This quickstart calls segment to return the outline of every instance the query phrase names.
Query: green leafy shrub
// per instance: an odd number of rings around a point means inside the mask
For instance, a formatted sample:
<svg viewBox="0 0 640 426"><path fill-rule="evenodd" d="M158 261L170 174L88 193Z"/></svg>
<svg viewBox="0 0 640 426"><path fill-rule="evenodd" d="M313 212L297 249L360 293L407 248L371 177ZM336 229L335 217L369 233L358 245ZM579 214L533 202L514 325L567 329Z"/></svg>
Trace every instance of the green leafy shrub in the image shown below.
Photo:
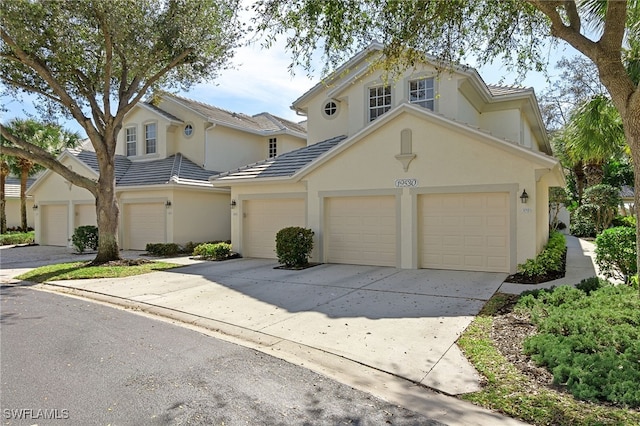
<svg viewBox="0 0 640 426"><path fill-rule="evenodd" d="M593 291L597 290L602 287L609 284L609 282L605 280L598 277L593 277L589 278L583 279L580 283L576 285L576 288L583 291L588 295Z"/></svg>
<svg viewBox="0 0 640 426"><path fill-rule="evenodd" d="M8 232L5 234L0 234L0 245L30 244L34 242L35 234L32 230L28 232Z"/></svg>
<svg viewBox="0 0 640 426"><path fill-rule="evenodd" d="M592 220L595 215L595 208L591 205L584 205L576 208L571 215L570 230L571 235L581 238L591 238L596 236L597 232L595 222Z"/></svg>
<svg viewBox="0 0 640 426"><path fill-rule="evenodd" d="M76 249L78 253L82 253L88 248L92 250L96 250L98 246L98 229L96 226L88 225L76 227L72 236L72 244Z"/></svg>
<svg viewBox="0 0 640 426"><path fill-rule="evenodd" d="M518 265L518 271L523 275L529 278L548 274L554 272L558 272L562 270L564 262L564 256L566 252L566 240L563 234L554 230L549 236L549 240L542 251L533 259L529 259L524 263Z"/></svg>
<svg viewBox="0 0 640 426"><path fill-rule="evenodd" d="M617 216L613 219L612 224L612 226L616 227L623 226L630 227L635 229L636 227L636 220L635 216Z"/></svg>
<svg viewBox="0 0 640 426"><path fill-rule="evenodd" d="M637 272L636 229L627 227L615 227L603 231L596 239L596 263L604 275L609 278L622 279L625 283L629 283L630 277Z"/></svg>
<svg viewBox="0 0 640 426"><path fill-rule="evenodd" d="M617 213L621 200L618 189L612 186L604 184L599 184L588 188L584 191L582 205L575 210L572 219L571 233L576 236L581 237L593 237L609 227Z"/></svg>
<svg viewBox="0 0 640 426"><path fill-rule="evenodd" d="M314 233L312 230L300 227L288 227L280 230L276 235L276 252L278 261L288 267L299 267L307 265L313 246L313 239Z"/></svg>
<svg viewBox="0 0 640 426"><path fill-rule="evenodd" d="M175 256L181 254L181 249L179 245L175 243L147 243L145 249L149 254L156 256Z"/></svg>
<svg viewBox="0 0 640 426"><path fill-rule="evenodd" d="M530 312L532 321L538 326L538 333L524 341L524 349L538 365L545 366L553 373L556 384L565 386L576 398L592 401L604 401L621 406L640 407L640 309L640 300L633 289L627 286L605 285L588 293L576 288L565 286L524 296L519 300L516 309Z"/></svg>
<svg viewBox="0 0 640 426"><path fill-rule="evenodd" d="M227 259L231 254L232 245L223 241L218 243L207 243L201 244L195 247L193 251L193 256L199 256L204 259L209 259L222 260Z"/></svg>

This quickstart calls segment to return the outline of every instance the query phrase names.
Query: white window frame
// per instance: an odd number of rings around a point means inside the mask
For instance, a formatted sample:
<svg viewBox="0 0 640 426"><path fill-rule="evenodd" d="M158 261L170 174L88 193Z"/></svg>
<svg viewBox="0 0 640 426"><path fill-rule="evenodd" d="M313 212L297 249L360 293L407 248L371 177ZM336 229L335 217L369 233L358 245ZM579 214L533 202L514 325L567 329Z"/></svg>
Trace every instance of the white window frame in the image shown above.
<svg viewBox="0 0 640 426"><path fill-rule="evenodd" d="M367 114L368 122L371 122L390 110L393 104L391 85L384 85L367 86Z"/></svg>
<svg viewBox="0 0 640 426"><path fill-rule="evenodd" d="M272 158L277 156L277 139L278 138L274 137L268 139L268 158Z"/></svg>
<svg viewBox="0 0 640 426"><path fill-rule="evenodd" d="M144 142L145 154L156 154L158 149L157 143L158 137L158 128L157 123L153 122L145 123L143 127L144 131ZM148 129L152 127L154 128L154 136L150 138ZM152 150L148 149L152 146Z"/></svg>
<svg viewBox="0 0 640 426"><path fill-rule="evenodd" d="M415 78L408 81L409 102L430 110L435 111L436 105L436 83L434 77L423 77L419 78ZM412 84L416 84L416 88L412 88Z"/></svg>
<svg viewBox="0 0 640 426"><path fill-rule="evenodd" d="M125 127L125 149L127 157L136 156L137 154L137 127L133 126Z"/></svg>

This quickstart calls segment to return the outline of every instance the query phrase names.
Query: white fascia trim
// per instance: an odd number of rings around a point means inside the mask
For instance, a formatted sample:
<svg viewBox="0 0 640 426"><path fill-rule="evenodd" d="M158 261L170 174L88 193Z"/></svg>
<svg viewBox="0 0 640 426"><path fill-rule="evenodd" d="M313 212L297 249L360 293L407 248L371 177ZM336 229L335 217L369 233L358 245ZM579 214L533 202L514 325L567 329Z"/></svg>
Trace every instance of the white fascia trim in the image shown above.
<svg viewBox="0 0 640 426"><path fill-rule="evenodd" d="M295 182L299 179L294 179L293 176L280 176L278 177L267 177L263 178L249 177L245 178L225 179L214 179L210 181L213 186L217 188L248 184L254 185L259 184L284 183L291 182Z"/></svg>
<svg viewBox="0 0 640 426"><path fill-rule="evenodd" d="M171 123L176 124L181 124L184 122L182 121L173 119L162 114L150 107L145 103L143 102L138 102L136 105L149 111L159 116L163 119Z"/></svg>

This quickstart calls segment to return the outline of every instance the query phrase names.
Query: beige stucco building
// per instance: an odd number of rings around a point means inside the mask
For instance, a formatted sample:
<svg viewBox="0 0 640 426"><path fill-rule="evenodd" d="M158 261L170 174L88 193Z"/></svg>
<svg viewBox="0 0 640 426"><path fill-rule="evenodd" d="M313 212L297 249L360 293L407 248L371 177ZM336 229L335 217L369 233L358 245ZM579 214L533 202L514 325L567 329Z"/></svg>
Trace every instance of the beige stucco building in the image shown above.
<svg viewBox="0 0 640 426"><path fill-rule="evenodd" d="M126 117L119 135L116 151L116 193L120 208L119 241L122 249L144 250L147 243L175 242L179 244L230 239L230 190L226 188L214 188L208 179L212 175L304 146L307 140L304 127L267 113L250 116L231 112L175 95L164 94L157 104L139 103ZM52 171L47 171L28 189L34 204L35 239L38 244L68 246L75 227L96 224L95 199L89 191L73 185ZM61 154L60 161L72 170L92 179L98 179L98 167L95 154L88 144L83 149L67 150Z"/></svg>
<svg viewBox="0 0 640 426"><path fill-rule="evenodd" d="M285 226L303 226L315 231L315 244L312 261L321 262L392 266L400 268L432 268L515 273L518 264L536 255L547 241L549 228L548 187L565 185L559 161L553 158L533 89L486 85L474 69L459 67L452 71L438 72L434 64L426 63L391 79L372 67L373 57L381 53L381 45L373 44L296 100L291 107L307 118L307 146L265 161L211 177L215 188L230 188L233 207L231 214L231 238L234 249L245 256L275 258L275 233Z"/></svg>

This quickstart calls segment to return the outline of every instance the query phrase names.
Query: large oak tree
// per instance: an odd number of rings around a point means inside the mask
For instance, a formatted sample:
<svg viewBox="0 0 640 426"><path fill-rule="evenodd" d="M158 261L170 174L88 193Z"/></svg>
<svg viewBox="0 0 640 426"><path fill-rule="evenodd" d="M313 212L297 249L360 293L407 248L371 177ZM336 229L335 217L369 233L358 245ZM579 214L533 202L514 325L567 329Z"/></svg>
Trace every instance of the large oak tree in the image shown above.
<svg viewBox="0 0 640 426"><path fill-rule="evenodd" d="M119 209L115 193L115 158L116 140L126 114L148 93L156 89L186 89L193 84L213 77L226 66L238 42L242 28L238 20L239 0L13 0L0 2L1 45L0 78L8 92L16 96L21 92L38 95L42 103L76 120L85 131L96 153L100 177L95 181L79 175L63 165L47 151L2 129L2 136L11 143L0 147L0 153L29 159L50 169L74 184L91 192L96 200L96 210L99 233L99 245L95 264L119 259L118 233Z"/></svg>
<svg viewBox="0 0 640 426"><path fill-rule="evenodd" d="M424 59L424 52L441 59L443 66L472 57L482 64L498 60L523 72L530 69L541 70L546 67L549 45L563 40L580 52L595 66L600 81L609 93L612 101L621 116L627 143L631 151L635 169L635 204L640 206L640 94L637 77L640 66L640 1L581 0L577 1L550 0L307 0L293 2L286 0L262 0L255 5L259 27L272 39L281 35L287 36L287 46L292 52L294 65L311 66L316 50L322 50L327 64L332 66L376 39L384 44L383 66L391 72ZM640 234L637 240L640 248Z"/></svg>

